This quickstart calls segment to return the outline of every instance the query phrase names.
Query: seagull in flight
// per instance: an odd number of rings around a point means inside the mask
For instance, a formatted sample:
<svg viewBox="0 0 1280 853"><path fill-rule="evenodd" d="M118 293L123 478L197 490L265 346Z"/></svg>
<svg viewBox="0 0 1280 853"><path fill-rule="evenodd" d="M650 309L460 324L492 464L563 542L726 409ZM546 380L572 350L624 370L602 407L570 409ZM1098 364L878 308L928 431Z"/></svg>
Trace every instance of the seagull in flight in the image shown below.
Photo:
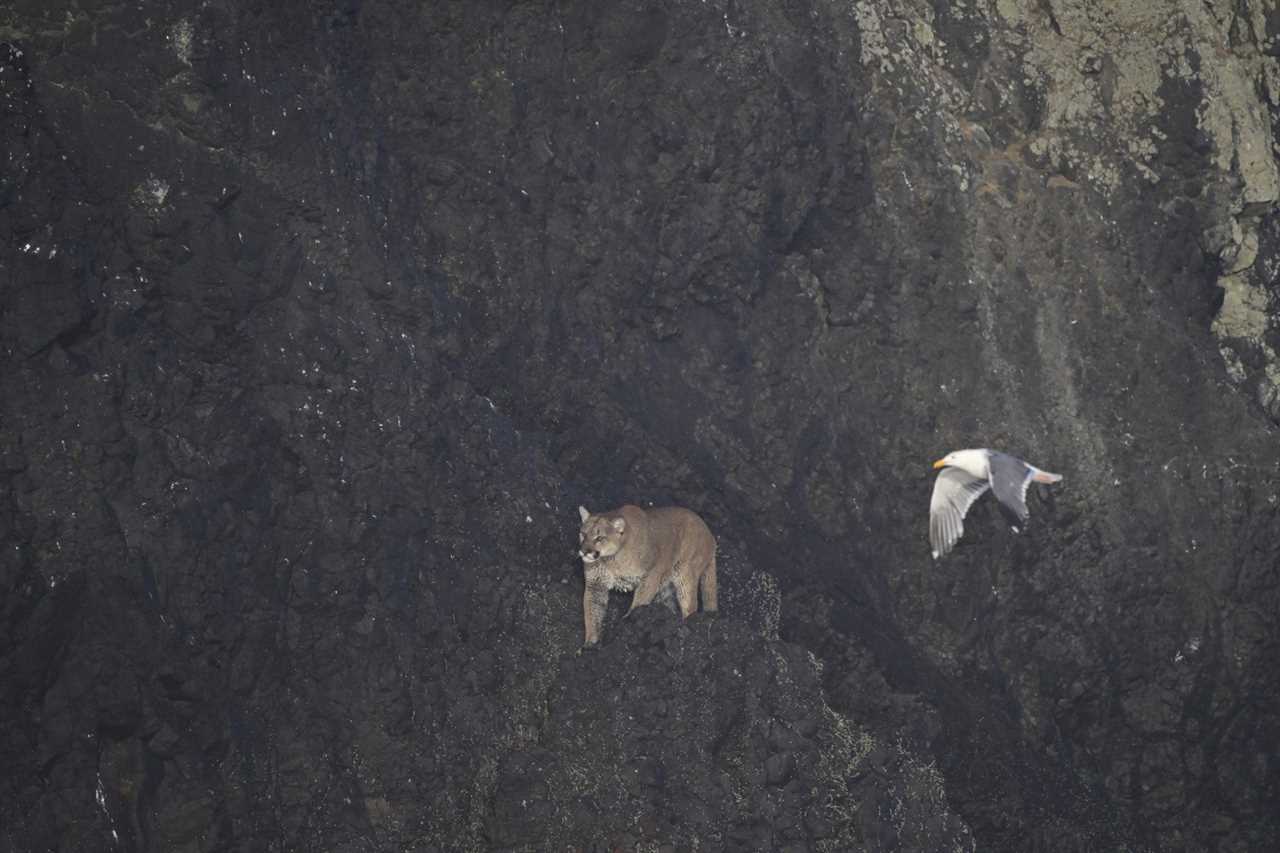
<svg viewBox="0 0 1280 853"><path fill-rule="evenodd" d="M981 448L953 451L933 464L933 469L941 469L935 481L930 506L930 541L934 560L947 554L963 534L963 520L971 505L989 489L994 493L1002 514L1017 533L1029 516L1024 497L1031 482L1051 484L1062 480L1062 476L1042 470L1018 458L996 450Z"/></svg>

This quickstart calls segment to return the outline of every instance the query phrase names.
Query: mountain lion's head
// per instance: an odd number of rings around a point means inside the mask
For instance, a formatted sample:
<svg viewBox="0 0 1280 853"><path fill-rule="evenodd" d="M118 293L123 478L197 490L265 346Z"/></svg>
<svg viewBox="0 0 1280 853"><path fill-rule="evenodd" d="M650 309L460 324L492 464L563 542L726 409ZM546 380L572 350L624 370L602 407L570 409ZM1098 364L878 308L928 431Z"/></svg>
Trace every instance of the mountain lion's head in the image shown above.
<svg viewBox="0 0 1280 853"><path fill-rule="evenodd" d="M579 554L585 564L591 564L602 558L607 558L617 554L623 545L626 534L626 522L624 518L599 515L593 515L584 507L580 506L579 511L582 523L579 535Z"/></svg>

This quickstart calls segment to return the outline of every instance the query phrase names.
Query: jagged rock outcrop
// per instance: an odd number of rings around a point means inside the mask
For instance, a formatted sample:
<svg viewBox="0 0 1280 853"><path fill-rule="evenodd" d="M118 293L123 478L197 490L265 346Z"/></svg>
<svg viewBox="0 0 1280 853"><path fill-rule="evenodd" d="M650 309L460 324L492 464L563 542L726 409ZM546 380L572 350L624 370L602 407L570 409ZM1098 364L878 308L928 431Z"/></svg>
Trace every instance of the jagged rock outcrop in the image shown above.
<svg viewBox="0 0 1280 853"><path fill-rule="evenodd" d="M1277 427L1276 7L1271 3L906 2L474 2L173 0L84 5L50 0L0 8L0 415L0 835L7 850L530 849L552 844L724 849L1265 850L1277 845L1280 558ZM573 556L577 504L684 503L708 520L724 548L724 614L679 625L658 611L611 625L600 653L580 656L580 569ZM931 562L924 527L931 459L972 444L1003 447L1067 475L1063 487L1033 498L1030 529L1015 538L980 504L952 557Z"/></svg>
<svg viewBox="0 0 1280 853"><path fill-rule="evenodd" d="M683 625L666 608L642 609L616 625L613 643L561 662L556 680L545 693L547 722L537 739L503 757L496 771L498 785L487 843L500 849L691 849L840 850L897 846L906 849L973 850L969 830L944 806L945 786L935 767L914 754L900 741L880 741L826 706L816 660L801 647L764 638L741 621L695 616Z"/></svg>

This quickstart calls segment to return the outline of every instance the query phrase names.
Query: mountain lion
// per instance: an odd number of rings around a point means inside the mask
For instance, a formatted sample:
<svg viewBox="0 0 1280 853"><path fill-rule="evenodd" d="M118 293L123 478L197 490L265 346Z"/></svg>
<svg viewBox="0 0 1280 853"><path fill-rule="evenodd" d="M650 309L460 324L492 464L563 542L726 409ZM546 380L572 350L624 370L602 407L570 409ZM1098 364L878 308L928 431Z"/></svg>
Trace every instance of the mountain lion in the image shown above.
<svg viewBox="0 0 1280 853"><path fill-rule="evenodd" d="M713 612L717 609L715 539L702 519L690 510L677 507L644 509L630 504L615 510L594 515L580 505L581 524L579 553L583 561L586 581L584 595L585 646L598 644L610 590L635 591L629 611L648 604L658 595L673 592L683 618L697 610L699 591L704 611Z"/></svg>

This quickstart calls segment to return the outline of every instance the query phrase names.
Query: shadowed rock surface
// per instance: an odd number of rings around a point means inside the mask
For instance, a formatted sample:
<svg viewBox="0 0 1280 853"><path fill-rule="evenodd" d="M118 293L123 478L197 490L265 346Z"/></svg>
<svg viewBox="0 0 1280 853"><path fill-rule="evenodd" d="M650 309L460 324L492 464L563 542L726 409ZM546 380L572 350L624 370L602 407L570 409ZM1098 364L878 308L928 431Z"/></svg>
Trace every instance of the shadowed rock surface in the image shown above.
<svg viewBox="0 0 1280 853"><path fill-rule="evenodd" d="M1280 444L1280 323L1273 303L1280 251L1275 150L1280 13L1272 2L755 2L506 2L145 0L131 3L11 0L0 16L0 796L0 850L438 850L1268 850L1280 847ZM681 623L657 607L623 620L619 595L600 651L577 654L582 628L576 506L677 502L702 514L721 541L722 614ZM969 445L999 447L1066 475L1060 487L1032 496L1029 529L1012 536L989 503L975 505L958 550L934 564L925 536L932 459Z"/></svg>

